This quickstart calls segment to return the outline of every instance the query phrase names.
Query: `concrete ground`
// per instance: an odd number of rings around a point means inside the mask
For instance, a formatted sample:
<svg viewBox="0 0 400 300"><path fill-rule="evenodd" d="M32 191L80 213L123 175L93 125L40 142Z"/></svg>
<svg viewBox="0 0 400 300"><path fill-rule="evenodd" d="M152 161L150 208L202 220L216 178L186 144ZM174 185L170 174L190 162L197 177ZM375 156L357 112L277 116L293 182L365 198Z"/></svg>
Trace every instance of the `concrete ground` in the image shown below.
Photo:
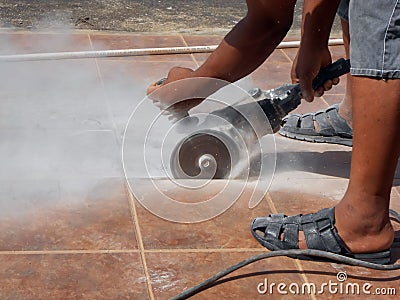
<svg viewBox="0 0 400 300"><path fill-rule="evenodd" d="M36 1L22 0L14 1L0 0L0 27L26 29L36 29L66 27L81 30L99 30L150 33L157 34L162 33L169 34L173 33L200 34L224 34L246 14L246 4L244 0L231 1L213 0L189 1L177 0L171 1L149 0L136 1L130 0L100 0L96 1L42 0ZM298 36L301 22L301 12L303 0L299 0L296 6L291 35ZM336 22L333 29L333 36L340 36L340 24Z"/></svg>
<svg viewBox="0 0 400 300"><path fill-rule="evenodd" d="M276 134L276 170L271 187L256 207L249 208L248 201L252 186L245 186L244 192L235 196L238 200L219 216L200 223L181 223L168 221L149 212L142 203L159 201L166 195L180 202L203 201L216 194L229 201L240 182L233 182L230 190L224 189L226 181L216 181L199 191L183 190L166 179L151 180L146 173L130 180L132 190L142 192L136 199L126 184L121 161L121 152L123 131L131 113L144 97L146 86L164 75L170 67L177 65L194 68L207 58L207 54L172 55L53 61L2 63L0 67L0 223L0 299L167 299L244 259L266 251L254 239L248 230L253 217L280 212L287 214L306 213L334 205L339 201L347 186L350 166L351 148L336 145L314 144L289 140ZM284 295L275 290L261 295L265 283L293 285L338 283L337 274L347 275L346 283L362 285L370 282L373 293L399 287L400 271L378 271L329 262L305 261L281 257L257 262L231 274L219 284L198 294L194 299L230 299L295 298L293 294ZM156 35L93 33L43 33L4 31L0 33L0 54L178 46L218 43L220 36L200 35ZM289 82L289 73L296 49L282 49L277 51L246 81L248 85L269 89ZM345 90L345 79L322 98L298 108L298 112L313 111L341 101ZM342 292L325 290L323 294L307 293L296 295L296 299L359 299L360 295L346 295ZM400 178L397 172L392 191L392 208L400 210ZM331 47L334 58L344 56L342 46ZM399 243L393 245L393 260L400 262ZM398 237L400 225L393 221ZM395 299L395 296L387 295L379 299ZM362 294L367 300L376 297ZM162 210L167 212L171 207L167 205ZM197 210L186 213L196 216Z"/></svg>

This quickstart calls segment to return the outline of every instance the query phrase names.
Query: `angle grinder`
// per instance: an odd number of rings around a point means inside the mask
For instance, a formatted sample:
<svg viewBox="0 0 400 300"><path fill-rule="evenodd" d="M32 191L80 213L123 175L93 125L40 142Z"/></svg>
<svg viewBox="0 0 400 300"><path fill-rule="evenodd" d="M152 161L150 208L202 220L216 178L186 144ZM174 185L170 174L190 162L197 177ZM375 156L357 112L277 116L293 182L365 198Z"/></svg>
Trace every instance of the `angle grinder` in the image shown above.
<svg viewBox="0 0 400 300"><path fill-rule="evenodd" d="M230 106L209 113L203 122L199 124L195 116L186 115L184 122L196 126L196 130L191 130L189 134L179 141L172 152L170 160L170 168L173 177L179 179L210 179L247 178L251 172L260 172L260 163L262 159L262 153L259 141L261 137L278 131L284 117L300 105L301 101L301 93L299 84L288 84L266 91L257 88L248 92L255 101L245 104ZM313 88L316 89L321 86L327 81L350 72L350 61L342 58L322 69L313 81ZM261 115L256 112L261 111Z"/></svg>

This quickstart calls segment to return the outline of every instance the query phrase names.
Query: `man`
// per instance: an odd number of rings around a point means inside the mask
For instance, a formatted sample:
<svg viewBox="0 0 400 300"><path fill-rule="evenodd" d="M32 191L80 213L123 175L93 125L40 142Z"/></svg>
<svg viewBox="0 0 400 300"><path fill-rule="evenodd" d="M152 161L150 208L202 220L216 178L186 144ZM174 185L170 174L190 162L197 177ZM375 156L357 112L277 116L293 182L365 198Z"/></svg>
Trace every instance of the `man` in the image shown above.
<svg viewBox="0 0 400 300"><path fill-rule="evenodd" d="M389 206L391 186L400 152L400 104L400 31L398 25L400 21L400 0L350 0L349 25L351 39L350 52L352 68L348 87L352 102L353 151L349 186L343 198L335 207L322 210L314 214L287 217L280 214L255 219L252 224L252 233L259 242L270 250L300 248L312 248L340 254L382 264L390 262L390 246L393 242L394 232L389 219ZM166 83L184 78L200 76L219 78L232 82L250 73L266 59L281 40L290 25L295 1L248 1L248 15L227 36L218 48L202 66L196 71L180 68L171 69ZM334 81L328 82L315 92L312 88L312 80L323 66L329 64L331 59L327 45L329 34L340 0L306 0L304 5L302 38L294 73L300 84L303 96L306 101L313 101L314 95L319 95L331 87ZM183 108L187 109L198 104L199 100L188 102ZM158 87L151 86L149 92Z"/></svg>
<svg viewBox="0 0 400 300"><path fill-rule="evenodd" d="M398 0L384 0L379 2L372 0L350 0L349 20L351 41L350 54L352 67L349 87L352 100L353 150L349 186L342 200L333 208L323 210L315 214L289 217L275 216L255 219L252 225L253 234L263 245L271 249L312 248L338 253L377 263L390 263L390 246L393 240L394 234L389 218L389 207L391 187L400 151L400 141L398 137L400 133L400 30L398 25L400 20L400 4ZM311 79L318 71L320 67L319 61L324 54L328 32L324 32L323 17L334 13L324 1L310 1L305 2L304 29L296 70L305 100L311 101L314 94L311 87ZM258 235L259 230L263 232L262 236Z"/></svg>

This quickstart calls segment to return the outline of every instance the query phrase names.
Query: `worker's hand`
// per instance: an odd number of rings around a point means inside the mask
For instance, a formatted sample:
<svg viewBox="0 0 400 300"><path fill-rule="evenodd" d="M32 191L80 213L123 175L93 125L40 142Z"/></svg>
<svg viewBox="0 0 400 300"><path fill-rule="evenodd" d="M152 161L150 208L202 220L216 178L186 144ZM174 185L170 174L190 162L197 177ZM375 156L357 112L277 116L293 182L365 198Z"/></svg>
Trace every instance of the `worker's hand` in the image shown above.
<svg viewBox="0 0 400 300"><path fill-rule="evenodd" d="M189 68L177 67L172 67L168 73L166 80L161 84L157 84L158 81L157 81L153 83L148 87L147 92L148 96L150 94L162 86L175 81L179 80L193 77L194 70L193 72L193 70Z"/></svg>
<svg viewBox="0 0 400 300"><path fill-rule="evenodd" d="M339 78L335 78L331 80L326 81L323 86L319 87L314 91L312 87L312 81L317 75L320 69L325 66L331 64L332 60L330 52L328 48L325 48L319 51L298 51L292 66L291 73L291 78L293 83L300 83L302 93L302 97L307 101L312 103L314 96L320 97L327 91L331 89L333 85L337 85L339 82Z"/></svg>
<svg viewBox="0 0 400 300"><path fill-rule="evenodd" d="M196 79L189 79L194 77L194 72L192 69L180 67L174 67L169 71L166 79L160 84L154 83L149 86L147 90L150 99L158 106L163 109L167 109L171 113L177 115L185 115L192 108L200 104L205 98L197 98L199 86L196 86ZM190 80L183 80L188 79Z"/></svg>

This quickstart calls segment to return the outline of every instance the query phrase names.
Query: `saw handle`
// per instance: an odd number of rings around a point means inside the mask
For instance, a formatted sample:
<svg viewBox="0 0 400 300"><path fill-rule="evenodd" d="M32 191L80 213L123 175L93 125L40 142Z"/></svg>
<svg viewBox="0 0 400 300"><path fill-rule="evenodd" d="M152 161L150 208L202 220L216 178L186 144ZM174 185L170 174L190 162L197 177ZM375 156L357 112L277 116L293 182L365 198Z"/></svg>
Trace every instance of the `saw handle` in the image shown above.
<svg viewBox="0 0 400 300"><path fill-rule="evenodd" d="M350 70L350 60L348 59L341 58L333 63L325 67L321 68L318 74L314 79L312 84L314 90L322 86L327 80L331 80L334 78L336 78L348 73ZM298 83L293 85L287 93L287 96L283 98L273 99L272 100L273 103L281 108L280 112L279 117L283 118L285 116L300 105L302 96L301 93L300 84ZM260 103L261 107L263 105Z"/></svg>
<svg viewBox="0 0 400 300"><path fill-rule="evenodd" d="M260 105L268 119L274 132L276 132L280 127L282 119L288 114L300 105L302 96L301 95L300 84L288 85L289 88L285 97L281 98L267 99L259 100L258 103ZM327 80L331 80L334 78L342 76L350 71L350 61L342 58L321 69L317 76L313 79L313 86L314 90L323 85Z"/></svg>
<svg viewBox="0 0 400 300"><path fill-rule="evenodd" d="M312 85L314 90L315 90L323 85L326 81L331 80L334 78L336 78L348 73L350 70L350 60L348 59L341 58L339 59L333 63L321 69L318 74L314 79Z"/></svg>

